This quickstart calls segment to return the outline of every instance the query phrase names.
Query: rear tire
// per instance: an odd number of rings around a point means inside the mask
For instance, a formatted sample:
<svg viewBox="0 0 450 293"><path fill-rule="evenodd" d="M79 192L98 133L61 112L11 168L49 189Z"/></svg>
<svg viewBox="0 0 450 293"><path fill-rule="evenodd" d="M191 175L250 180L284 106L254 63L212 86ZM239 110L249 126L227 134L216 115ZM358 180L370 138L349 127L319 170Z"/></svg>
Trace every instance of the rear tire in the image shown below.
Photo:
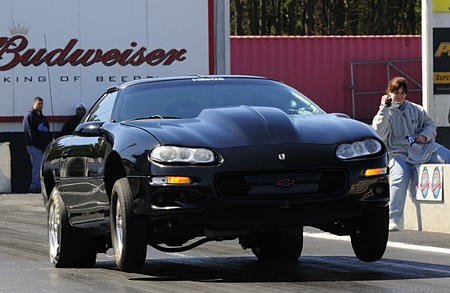
<svg viewBox="0 0 450 293"><path fill-rule="evenodd" d="M145 233L144 223L133 214L133 199L131 190L127 178L121 178L115 182L112 190L111 201L111 235L116 263L120 270L128 272L135 272L141 269L145 262L147 247Z"/></svg>
<svg viewBox="0 0 450 293"><path fill-rule="evenodd" d="M303 246L303 226L299 227L292 227L277 229L273 229L265 231L252 232L252 243L253 241L252 251L260 261L287 262L293 262L297 261L301 254Z"/></svg>
<svg viewBox="0 0 450 293"><path fill-rule="evenodd" d="M382 258L386 249L388 238L389 211L388 207L378 207L374 208L367 208L364 213L364 214L358 221L359 226L350 236L353 250L358 259L367 262L373 262Z"/></svg>
<svg viewBox="0 0 450 293"><path fill-rule="evenodd" d="M77 235L74 230L70 225L68 217L67 211L56 186L52 191L50 198L50 206L48 212L48 222L49 254L51 262L58 268L93 267L96 262L96 251L92 250L86 240Z"/></svg>

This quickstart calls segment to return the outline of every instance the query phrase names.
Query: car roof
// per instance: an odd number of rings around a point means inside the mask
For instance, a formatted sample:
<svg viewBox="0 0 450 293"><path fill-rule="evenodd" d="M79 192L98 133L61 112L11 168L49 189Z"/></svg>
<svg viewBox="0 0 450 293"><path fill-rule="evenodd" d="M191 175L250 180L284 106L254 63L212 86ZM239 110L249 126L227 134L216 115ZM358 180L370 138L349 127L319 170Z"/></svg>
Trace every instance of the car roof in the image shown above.
<svg viewBox="0 0 450 293"><path fill-rule="evenodd" d="M253 79L262 79L273 80L268 78L259 76L243 75L190 75L186 76L178 76L164 77L148 78L130 81L126 82L112 88L120 89L125 88L132 85L147 83L155 82L168 81L182 80L197 79L203 79L226 78L230 78Z"/></svg>

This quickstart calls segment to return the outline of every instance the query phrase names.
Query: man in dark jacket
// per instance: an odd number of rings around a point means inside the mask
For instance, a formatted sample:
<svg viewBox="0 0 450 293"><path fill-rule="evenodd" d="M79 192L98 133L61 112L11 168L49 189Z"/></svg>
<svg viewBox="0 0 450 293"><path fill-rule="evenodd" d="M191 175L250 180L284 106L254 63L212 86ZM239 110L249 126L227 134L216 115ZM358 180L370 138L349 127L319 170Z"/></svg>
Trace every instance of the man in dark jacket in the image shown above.
<svg viewBox="0 0 450 293"><path fill-rule="evenodd" d="M47 118L42 114L43 104L43 99L40 97L36 97L33 102L33 109L27 113L23 120L24 131L26 143L26 147L30 157L32 168L32 180L29 189L30 192L35 193L41 193L40 174L40 166L45 149L52 139L49 129L49 124Z"/></svg>
<svg viewBox="0 0 450 293"><path fill-rule="evenodd" d="M86 113L86 109L83 103L81 103L77 105L76 110L76 114L70 117L64 124L60 133L60 136L68 135L73 134L74 131L77 126Z"/></svg>

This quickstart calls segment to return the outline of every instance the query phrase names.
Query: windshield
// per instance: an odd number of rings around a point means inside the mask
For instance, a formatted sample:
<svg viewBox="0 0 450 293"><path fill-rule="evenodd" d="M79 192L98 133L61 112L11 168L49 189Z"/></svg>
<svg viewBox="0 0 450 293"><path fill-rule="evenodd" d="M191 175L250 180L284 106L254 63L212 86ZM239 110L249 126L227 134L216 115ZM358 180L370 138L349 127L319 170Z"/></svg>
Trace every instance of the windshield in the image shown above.
<svg viewBox="0 0 450 293"><path fill-rule="evenodd" d="M137 84L125 88L120 91L118 103L114 115L116 121L157 117L166 118L190 118L197 117L203 109L242 106L240 105L274 107L280 109L290 115L302 115L321 114L325 112L310 100L294 89L279 82L263 79L237 78L195 78L186 80L175 80Z"/></svg>

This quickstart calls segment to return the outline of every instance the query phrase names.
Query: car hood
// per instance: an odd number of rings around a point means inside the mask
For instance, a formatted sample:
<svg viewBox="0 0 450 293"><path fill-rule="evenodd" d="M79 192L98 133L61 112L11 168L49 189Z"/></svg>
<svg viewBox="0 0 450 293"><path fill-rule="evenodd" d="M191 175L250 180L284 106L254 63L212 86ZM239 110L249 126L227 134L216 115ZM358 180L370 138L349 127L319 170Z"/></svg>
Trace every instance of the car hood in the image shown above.
<svg viewBox="0 0 450 293"><path fill-rule="evenodd" d="M187 119L142 120L122 122L124 124L140 128L150 133L163 145L202 146L200 147L220 148L239 147L255 145L302 143L309 144L334 144L377 135L371 127L361 122L352 119L340 118L333 114L303 115L290 116L278 109L267 107L255 107L242 106L226 108L206 109L202 111L198 117Z"/></svg>

